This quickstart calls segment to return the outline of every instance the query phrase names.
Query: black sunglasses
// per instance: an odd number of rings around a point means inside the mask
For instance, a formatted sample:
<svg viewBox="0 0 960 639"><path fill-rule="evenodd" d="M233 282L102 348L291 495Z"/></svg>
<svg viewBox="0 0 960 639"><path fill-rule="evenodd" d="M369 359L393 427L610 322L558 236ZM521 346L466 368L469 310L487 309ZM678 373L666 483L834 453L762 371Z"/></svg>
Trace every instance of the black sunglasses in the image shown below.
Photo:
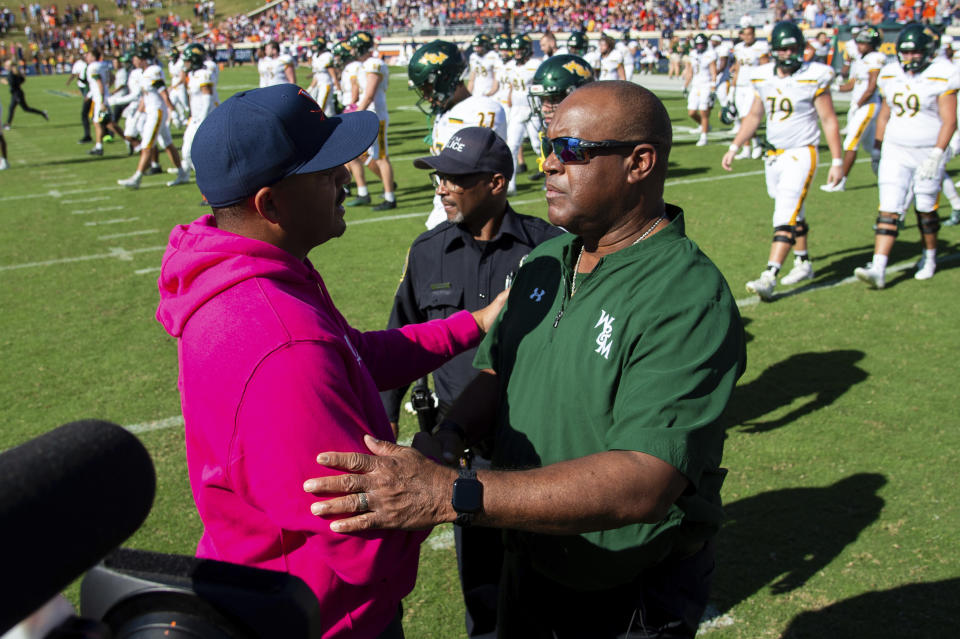
<svg viewBox="0 0 960 639"><path fill-rule="evenodd" d="M644 141L622 141L614 140L590 141L572 137L557 137L548 140L551 149L561 163L565 164L580 163L586 163L590 160L588 151L598 149L628 148L643 144L647 144L656 146L656 142Z"/></svg>

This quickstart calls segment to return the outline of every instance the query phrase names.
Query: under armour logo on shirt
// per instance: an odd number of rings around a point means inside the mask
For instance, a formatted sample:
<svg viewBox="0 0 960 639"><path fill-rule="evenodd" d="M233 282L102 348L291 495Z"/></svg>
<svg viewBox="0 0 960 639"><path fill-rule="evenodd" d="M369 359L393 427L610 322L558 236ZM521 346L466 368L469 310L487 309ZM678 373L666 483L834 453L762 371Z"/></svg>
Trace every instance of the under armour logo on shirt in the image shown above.
<svg viewBox="0 0 960 639"><path fill-rule="evenodd" d="M544 289L540 289L535 287L532 293L530 294L529 299L535 300L536 302L540 302L542 298L546 291Z"/></svg>

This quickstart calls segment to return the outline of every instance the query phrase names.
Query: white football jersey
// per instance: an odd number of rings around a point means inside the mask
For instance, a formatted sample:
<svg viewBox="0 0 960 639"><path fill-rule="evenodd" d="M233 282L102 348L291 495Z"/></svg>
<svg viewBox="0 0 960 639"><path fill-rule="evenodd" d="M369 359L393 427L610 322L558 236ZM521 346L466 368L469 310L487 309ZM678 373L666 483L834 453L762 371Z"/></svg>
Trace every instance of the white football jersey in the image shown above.
<svg viewBox="0 0 960 639"><path fill-rule="evenodd" d="M166 104L158 92L165 87L165 78L162 68L155 64L149 66L144 70L140 83L141 92L144 102L144 106L147 111L158 110L167 111Z"/></svg>
<svg viewBox="0 0 960 639"><path fill-rule="evenodd" d="M770 53L769 46L766 41L757 40L748 47L744 42L737 43L734 47L733 52L735 59L739 64L739 68L736 86L741 87L751 86L752 68L760 66L760 59L764 56Z"/></svg>
<svg viewBox="0 0 960 639"><path fill-rule="evenodd" d="M846 41L844 45L845 61L850 64L861 57L856 41L851 38L850 40Z"/></svg>
<svg viewBox="0 0 960 639"><path fill-rule="evenodd" d="M806 62L794 73L786 77L777 76L774 62L760 66L753 75L753 87L763 102L766 115L766 135L769 142L779 150L819 144L820 129L814 98L828 91L835 74L832 68L824 64L813 62Z"/></svg>
<svg viewBox="0 0 960 639"><path fill-rule="evenodd" d="M500 59L499 55L494 51L489 51L482 56L474 52L470 56L469 68L470 72L473 76L473 95L485 96L493 87L496 68Z"/></svg>
<svg viewBox="0 0 960 639"><path fill-rule="evenodd" d="M214 79L209 69L205 68L189 71L186 80L189 99L191 121L202 121L215 106L214 95ZM210 88L210 94L204 93L203 87Z"/></svg>
<svg viewBox="0 0 960 639"><path fill-rule="evenodd" d="M919 74L907 74L897 62L882 67L878 80L878 87L884 100L890 108L890 116L884 135L884 140L908 147L928 147L936 144L941 124L937 98L946 93L956 93L960 86L960 73L954 65L944 60L936 60Z"/></svg>
<svg viewBox="0 0 960 639"><path fill-rule="evenodd" d="M214 106L219 105L220 101L218 91L218 86L220 69L216 62L208 58L204 62L204 66L210 74L213 85L213 90Z"/></svg>
<svg viewBox="0 0 960 639"><path fill-rule="evenodd" d="M704 52L700 52L695 49L691 50L688 56L689 62L692 68L692 75L691 86L710 86L712 82L710 70L710 64L717 60L716 52L712 49L708 48Z"/></svg>
<svg viewBox="0 0 960 639"><path fill-rule="evenodd" d="M341 75L340 82L342 93L341 100L342 104L347 105L353 103L352 92L353 81L356 81L359 86L359 78L362 71L362 64L358 61L354 60L345 65ZM357 101L363 96L361 92L357 97Z"/></svg>
<svg viewBox="0 0 960 639"><path fill-rule="evenodd" d="M433 143L430 149L431 154L438 155L452 135L461 129L466 127L477 126L491 128L502 139L506 140L507 122L505 112L499 102L491 98L480 96L472 96L460 102L440 116L435 120L432 135Z"/></svg>
<svg viewBox="0 0 960 639"><path fill-rule="evenodd" d="M598 64L599 64L598 75L598 80L619 80L619 76L617 70L624 62L623 54L619 50L614 49L605 56L599 57Z"/></svg>
<svg viewBox="0 0 960 639"><path fill-rule="evenodd" d="M851 63L850 72L850 77L854 79L855 83L851 94L851 102L853 105L857 104L863 95L869 82L870 72L882 70L886 63L886 55L877 51L873 51L856 60ZM873 96L864 105L871 103L879 103L880 99L879 92L875 91Z"/></svg>
<svg viewBox="0 0 960 639"><path fill-rule="evenodd" d="M268 87L289 82L286 78L284 70L289 66L294 64L292 58L287 55L280 55L276 57L262 57L258 63L258 70L260 77L260 88Z"/></svg>
<svg viewBox="0 0 960 639"><path fill-rule="evenodd" d="M541 63L541 59L532 57L522 64L514 62L510 69L511 73L510 81L512 85L511 100L512 108L529 108L528 94L529 90L529 86L532 81L535 74Z"/></svg>
<svg viewBox="0 0 960 639"><path fill-rule="evenodd" d="M501 105L505 109L509 109L511 102L512 81L513 71L516 65L515 60L509 60L505 62L501 59L499 63L495 68L496 77L499 83L499 87L497 93L493 96Z"/></svg>
<svg viewBox="0 0 960 639"><path fill-rule="evenodd" d="M358 76L358 82L360 90L360 99L365 93L366 87L370 73L380 77L380 81L374 94L373 99L367 110L375 112L381 121L388 121L386 93L389 80L389 72L387 64L381 59L373 56L362 62L362 68Z"/></svg>
<svg viewBox="0 0 960 639"><path fill-rule="evenodd" d="M99 100L105 100L109 95L109 89L111 80L112 64L105 61L95 61L87 65L85 70L87 83L89 86L90 95ZM105 95L101 95L96 80L101 80Z"/></svg>
<svg viewBox="0 0 960 639"><path fill-rule="evenodd" d="M318 84L325 85L332 84L332 79L328 70L333 65L333 54L329 51L323 51L311 57L311 67L312 73Z"/></svg>

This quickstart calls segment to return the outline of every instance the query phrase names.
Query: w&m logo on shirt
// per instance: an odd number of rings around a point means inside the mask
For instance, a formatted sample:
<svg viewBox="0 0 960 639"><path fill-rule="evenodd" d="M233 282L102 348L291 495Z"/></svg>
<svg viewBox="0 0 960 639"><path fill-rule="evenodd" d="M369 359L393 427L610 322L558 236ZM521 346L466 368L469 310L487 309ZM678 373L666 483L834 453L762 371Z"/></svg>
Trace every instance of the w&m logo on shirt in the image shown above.
<svg viewBox="0 0 960 639"><path fill-rule="evenodd" d="M612 344L612 336L614 317L602 309L599 321L595 324L595 328L603 326L600 333L596 339L597 347L595 352L601 354L605 359L609 359L609 355Z"/></svg>

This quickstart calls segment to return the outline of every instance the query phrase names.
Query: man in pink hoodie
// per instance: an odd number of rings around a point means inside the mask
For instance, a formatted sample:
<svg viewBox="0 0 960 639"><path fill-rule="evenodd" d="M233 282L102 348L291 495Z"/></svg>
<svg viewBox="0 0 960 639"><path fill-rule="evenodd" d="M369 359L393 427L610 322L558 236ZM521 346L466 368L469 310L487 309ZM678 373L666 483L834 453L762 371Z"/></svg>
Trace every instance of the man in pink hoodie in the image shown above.
<svg viewBox="0 0 960 639"><path fill-rule="evenodd" d="M352 328L337 310L320 275L307 258L309 250L344 233L344 187L349 175L343 165L363 152L377 135L378 119L370 111L329 118L307 93L290 83L236 94L212 113L195 134L197 184L214 212L172 230L159 281L161 299L157 317L169 334L178 338L179 378L191 488L205 529L196 556L286 572L302 578L318 596L325 637L402 637L398 604L414 585L420 545L427 532L384 531L347 535L332 533L328 523L310 515L311 497L299 489L305 479L315 474L317 450L368 452L363 435L394 440L378 391L409 383L477 344L503 304L503 297L486 309L400 329L363 333Z"/></svg>

